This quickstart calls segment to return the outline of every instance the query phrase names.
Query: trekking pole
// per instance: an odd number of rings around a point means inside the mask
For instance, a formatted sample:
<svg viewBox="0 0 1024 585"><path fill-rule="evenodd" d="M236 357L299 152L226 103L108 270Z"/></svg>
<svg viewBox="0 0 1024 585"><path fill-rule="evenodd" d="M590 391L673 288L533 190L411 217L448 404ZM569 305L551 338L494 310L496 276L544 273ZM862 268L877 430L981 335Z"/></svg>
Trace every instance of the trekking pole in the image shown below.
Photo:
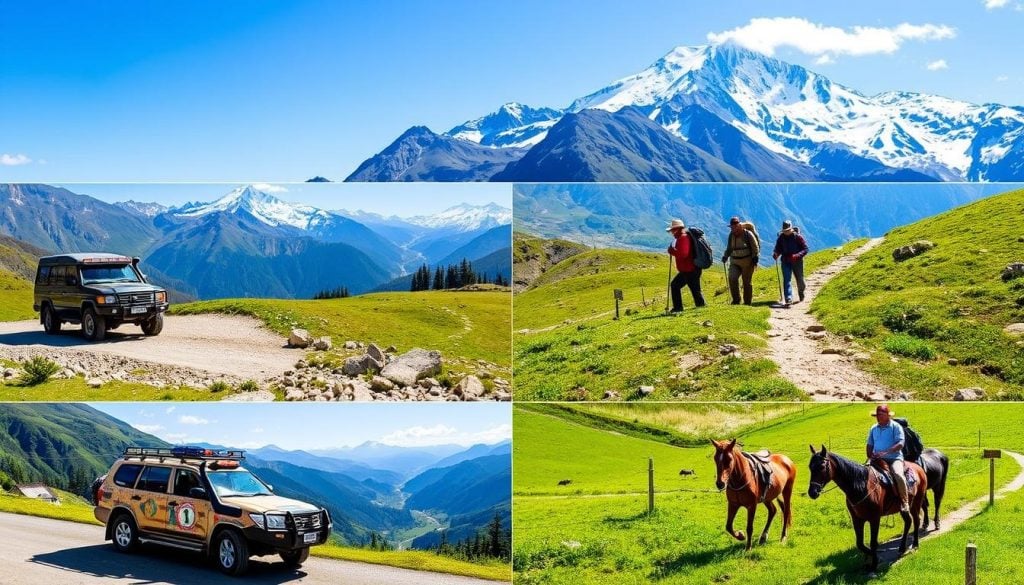
<svg viewBox="0 0 1024 585"><path fill-rule="evenodd" d="M669 254L668 276L666 292L666 301L665 312L668 313L670 309L669 305L671 293L671 286L673 262L673 256Z"/></svg>
<svg viewBox="0 0 1024 585"><path fill-rule="evenodd" d="M786 304L781 276L781 270L780 265L778 259L775 260L777 281L780 293L780 297L779 304Z"/></svg>

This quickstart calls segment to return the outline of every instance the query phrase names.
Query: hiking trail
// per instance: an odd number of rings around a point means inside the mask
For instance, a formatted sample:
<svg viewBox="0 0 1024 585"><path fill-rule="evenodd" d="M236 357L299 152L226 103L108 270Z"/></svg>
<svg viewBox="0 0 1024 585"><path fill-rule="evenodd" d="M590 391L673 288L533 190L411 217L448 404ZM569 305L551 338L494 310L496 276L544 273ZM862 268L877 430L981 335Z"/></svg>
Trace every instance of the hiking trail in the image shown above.
<svg viewBox="0 0 1024 585"><path fill-rule="evenodd" d="M935 531L934 524L930 524L928 532L921 530L922 546L926 538L947 533L966 521L976 516L988 503L988 495L986 494L946 514L941 514L941 529ZM1014 452L1004 450L1003 453L1013 458L1020 467L1018 474L1008 483L999 488L994 496L997 500L1013 492L1021 490L1024 486L1024 455ZM901 560L898 549L900 536L879 544L878 552L879 558L879 569L886 569ZM912 539L912 526L911 533L908 537L908 546ZM929 492L930 501L934 506L934 499ZM896 525L901 525L898 520Z"/></svg>
<svg viewBox="0 0 1024 585"><path fill-rule="evenodd" d="M875 238L850 253L839 258L829 265L806 276L805 300L788 308L772 308L769 322L768 341L771 359L779 365L781 375L816 400L856 400L881 401L907 397L884 386L856 365L856 360L865 358L867 354L856 351L848 340L824 331L816 317L810 313L810 307L819 291L835 276L854 264L861 255L881 244L884 238ZM810 332L809 328L821 328L821 332Z"/></svg>

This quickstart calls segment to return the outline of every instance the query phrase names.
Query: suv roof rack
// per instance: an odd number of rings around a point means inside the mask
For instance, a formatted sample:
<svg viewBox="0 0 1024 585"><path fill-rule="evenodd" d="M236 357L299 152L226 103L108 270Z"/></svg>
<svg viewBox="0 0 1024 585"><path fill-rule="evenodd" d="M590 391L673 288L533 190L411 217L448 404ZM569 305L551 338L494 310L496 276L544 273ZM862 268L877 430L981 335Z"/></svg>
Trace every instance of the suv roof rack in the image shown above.
<svg viewBox="0 0 1024 585"><path fill-rule="evenodd" d="M161 459L166 458L202 460L232 460L239 461L245 459L245 452L241 450L221 450L190 446L180 446L171 448L126 447L123 454L123 458L135 458L144 459L148 457Z"/></svg>

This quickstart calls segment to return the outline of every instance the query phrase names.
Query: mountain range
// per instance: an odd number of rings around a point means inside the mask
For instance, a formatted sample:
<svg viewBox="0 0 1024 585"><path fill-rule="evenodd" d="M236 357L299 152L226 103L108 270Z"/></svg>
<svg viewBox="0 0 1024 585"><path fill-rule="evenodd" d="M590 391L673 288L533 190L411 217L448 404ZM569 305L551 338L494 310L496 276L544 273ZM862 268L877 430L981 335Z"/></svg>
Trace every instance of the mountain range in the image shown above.
<svg viewBox="0 0 1024 585"><path fill-rule="evenodd" d="M433 517L455 519L449 541L473 536L498 514L508 527L511 496L511 452L509 440L492 445L415 447L400 447L368 442L354 448L337 450L342 456L317 455L306 451L285 450L272 445L247 451L244 465L273 487L275 493L328 507L334 520L336 536L347 543L361 544L368 540L370 532L394 536L396 532L412 528L418 523L411 511L427 513ZM0 412L0 484L40 482L86 496L93 478L105 473L127 446L168 447L167 443L87 405L65 403L43 404L10 404ZM428 539L412 546L424 548L437 541ZM231 448L223 445L199 444L211 448Z"/></svg>
<svg viewBox="0 0 1024 585"><path fill-rule="evenodd" d="M971 103L923 93L892 91L869 96L805 68L729 43L675 48L643 70L572 101L564 108L534 107L512 102L440 134L420 125L409 129L381 152L362 163L346 181L632 181L639 182L714 181L1012 181L1024 179L1024 107Z"/></svg>
<svg viewBox="0 0 1024 585"><path fill-rule="evenodd" d="M496 204L455 206L435 215L402 219L358 212L331 211L285 201L251 186L241 186L213 200L172 207L133 200L112 204L58 187L42 185L1 184L0 189L0 233L51 252L107 251L142 257L143 268L152 280L173 289L172 302L198 298L248 297L309 298L321 290L345 286L354 294L370 291L427 263L432 266L451 257L473 261L507 250L508 261L489 268L507 278L511 270L511 211Z"/></svg>

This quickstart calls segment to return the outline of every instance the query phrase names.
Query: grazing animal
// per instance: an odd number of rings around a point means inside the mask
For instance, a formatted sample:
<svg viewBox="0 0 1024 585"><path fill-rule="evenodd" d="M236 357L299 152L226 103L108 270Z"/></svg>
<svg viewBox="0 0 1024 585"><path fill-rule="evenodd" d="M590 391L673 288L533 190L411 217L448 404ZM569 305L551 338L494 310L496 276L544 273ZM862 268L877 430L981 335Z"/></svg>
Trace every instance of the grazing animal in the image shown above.
<svg viewBox="0 0 1024 585"><path fill-rule="evenodd" d="M918 464L906 462L905 466L916 478L915 484L908 487L909 513L900 513L901 501L894 487L887 489L881 483L882 471L870 466L862 465L835 453L829 453L823 444L820 452L810 446L812 457L809 465L811 474L808 494L811 499L817 499L830 481L835 483L846 495L846 505L854 526L857 548L865 554L870 572L876 572L878 565L878 534L881 517L899 513L905 522L899 550L901 555L906 552L908 531L912 519L914 528L913 548L917 548L919 543L920 514L928 484L926 475ZM870 523L870 548L864 545L864 523Z"/></svg>
<svg viewBox="0 0 1024 585"><path fill-rule="evenodd" d="M690 476L695 475L695 471L692 469L681 469L679 473L679 475L684 476Z"/></svg>
<svg viewBox="0 0 1024 585"><path fill-rule="evenodd" d="M565 486L571 484L572 480L568 479L563 479L558 482L559 487L560 486Z"/></svg>
<svg viewBox="0 0 1024 585"><path fill-rule="evenodd" d="M711 441L715 448L716 478L716 488L725 491L728 506L725 531L738 540L746 543L746 551L752 547L753 528L757 505L762 502L768 511L768 517L758 544L766 543L771 524L777 512L776 500L781 497L780 505L783 513L783 523L781 541L785 542L792 519L792 492L796 477L796 467L787 456L780 454L769 455L772 473L763 493L751 464L733 439L729 441ZM733 530L734 519L740 507L747 509L747 532Z"/></svg>

